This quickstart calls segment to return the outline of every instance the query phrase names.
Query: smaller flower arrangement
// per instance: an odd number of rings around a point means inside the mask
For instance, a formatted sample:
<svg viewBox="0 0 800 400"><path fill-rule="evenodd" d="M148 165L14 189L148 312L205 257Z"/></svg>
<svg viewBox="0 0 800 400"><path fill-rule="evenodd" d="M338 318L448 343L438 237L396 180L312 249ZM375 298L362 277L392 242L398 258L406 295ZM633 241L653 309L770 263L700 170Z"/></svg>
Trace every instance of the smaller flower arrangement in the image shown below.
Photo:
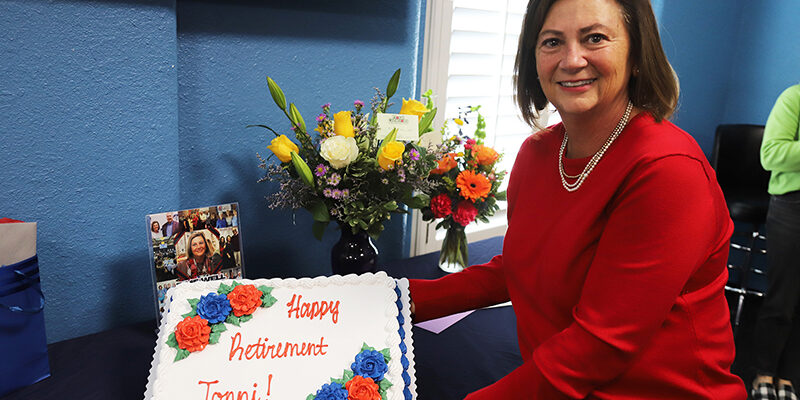
<svg viewBox="0 0 800 400"><path fill-rule="evenodd" d="M418 139L406 143L397 139L396 130L392 130L383 138L378 138L377 114L384 113L393 105L389 101L397 89L400 73L399 68L391 78L384 93L377 89L368 109L362 100L354 100L352 110L334 111L330 103L323 104L315 120L316 127L309 129L294 104L288 103L282 90L271 78L267 78L270 92L274 101L287 117L296 142L285 134L280 134L267 125L250 125L268 129L276 136L267 147L280 161L280 165L270 164L259 155L260 167L266 170L266 176L259 181L270 181L279 183L279 190L268 197L269 208L308 209L314 221L312 230L316 239L321 239L328 223L333 220L354 233L366 232L376 240L392 213L406 213L401 204L411 208L420 208L429 202L424 192L431 184L428 177L438 155L421 146ZM418 120L418 135L433 131L432 124L436 111L429 91L423 95L427 102L404 99L399 114L415 116Z"/></svg>
<svg viewBox="0 0 800 400"><path fill-rule="evenodd" d="M276 303L277 299L271 295L272 288L265 286L244 285L234 281L231 286L221 283L216 293L212 292L202 296L198 299L187 299L193 310L181 316L185 319L177 324L175 331L169 337L166 344L178 350L174 361L178 361L187 357L193 352L202 351L207 345L218 343L222 332L228 330L223 323L229 323L237 326L252 319L256 309L269 307Z"/></svg>
<svg viewBox="0 0 800 400"><path fill-rule="evenodd" d="M506 191L498 191L507 172L497 169L502 155L491 147L484 144L486 123L479 111L480 106L459 110L459 117L452 120L458 127L458 134L450 134L446 121L442 129L443 142L441 146L441 157L437 161L437 167L431 171L431 179L436 183L429 193L431 203L422 209L423 221L441 220L435 228L445 228L447 232L440 255L440 268L453 272L464 268L467 263L467 246L464 228L474 221L489 222L488 217L492 216L499 208L497 201L506 199ZM462 128L472 114L477 120L473 138L464 134Z"/></svg>
<svg viewBox="0 0 800 400"><path fill-rule="evenodd" d="M350 369L344 371L341 379L331 378L331 383L324 384L315 394L309 394L305 400L386 400L386 390L393 385L383 377L388 370L388 364L391 359L388 348L379 351L364 343L360 352L356 355L355 360L351 365Z"/></svg>

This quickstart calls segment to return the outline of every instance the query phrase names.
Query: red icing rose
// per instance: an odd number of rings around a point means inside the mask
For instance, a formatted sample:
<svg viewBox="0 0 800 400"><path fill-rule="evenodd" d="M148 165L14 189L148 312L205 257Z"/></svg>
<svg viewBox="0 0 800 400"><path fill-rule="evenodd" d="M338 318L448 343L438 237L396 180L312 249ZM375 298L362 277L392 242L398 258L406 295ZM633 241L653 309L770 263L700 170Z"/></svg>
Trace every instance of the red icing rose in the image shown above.
<svg viewBox="0 0 800 400"><path fill-rule="evenodd" d="M193 317L187 317L177 325L175 335L179 348L187 350L190 352L202 351L208 344L211 330L208 321L197 315Z"/></svg>
<svg viewBox="0 0 800 400"><path fill-rule="evenodd" d="M453 220L463 226L466 226L473 221L474 221L478 213L478 211L470 200L464 200L459 202L453 215Z"/></svg>
<svg viewBox="0 0 800 400"><path fill-rule="evenodd" d="M345 384L345 388L348 392L348 400L382 400L378 389L378 385L374 382L372 378L367 378L357 375Z"/></svg>
<svg viewBox="0 0 800 400"><path fill-rule="evenodd" d="M238 285L231 292L227 294L233 313L236 317L240 317L244 315L251 315L262 303L261 298L263 293L257 289L254 285Z"/></svg>
<svg viewBox="0 0 800 400"><path fill-rule="evenodd" d="M451 214L452 210L451 211L452 203L450 197L443 193L434 196L431 200L431 204L430 206L435 218L443 218Z"/></svg>

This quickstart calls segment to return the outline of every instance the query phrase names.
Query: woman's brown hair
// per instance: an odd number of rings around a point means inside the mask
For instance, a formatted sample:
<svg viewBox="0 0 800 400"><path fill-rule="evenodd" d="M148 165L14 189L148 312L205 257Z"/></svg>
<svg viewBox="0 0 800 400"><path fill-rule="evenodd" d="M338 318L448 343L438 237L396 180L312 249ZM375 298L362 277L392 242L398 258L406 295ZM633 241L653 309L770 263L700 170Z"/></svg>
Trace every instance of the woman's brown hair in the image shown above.
<svg viewBox="0 0 800 400"><path fill-rule="evenodd" d="M628 94L634 106L650 112L657 121L669 118L676 108L679 95L679 86L677 76L668 61L662 47L657 25L649 0L616 0L622 9L623 17L630 41L630 59L633 72L629 81ZM515 100L526 123L541 128L536 122L539 112L545 108L549 102L544 93L538 80L535 53L539 35L550 8L559 0L530 0L527 9L520 35L518 50L515 63L514 88Z"/></svg>

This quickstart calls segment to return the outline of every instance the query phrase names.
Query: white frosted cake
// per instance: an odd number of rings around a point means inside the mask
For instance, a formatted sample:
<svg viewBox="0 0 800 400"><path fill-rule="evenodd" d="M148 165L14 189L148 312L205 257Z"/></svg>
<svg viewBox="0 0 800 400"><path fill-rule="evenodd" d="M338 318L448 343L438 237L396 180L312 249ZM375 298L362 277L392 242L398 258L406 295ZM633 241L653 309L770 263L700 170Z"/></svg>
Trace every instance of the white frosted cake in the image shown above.
<svg viewBox="0 0 800 400"><path fill-rule="evenodd" d="M162 320L144 399L165 400L184 399L195 400L227 399L268 400L416 400L416 390L407 279L396 280L380 272L372 274L292 279L227 280L181 284L167 292L166 310Z"/></svg>

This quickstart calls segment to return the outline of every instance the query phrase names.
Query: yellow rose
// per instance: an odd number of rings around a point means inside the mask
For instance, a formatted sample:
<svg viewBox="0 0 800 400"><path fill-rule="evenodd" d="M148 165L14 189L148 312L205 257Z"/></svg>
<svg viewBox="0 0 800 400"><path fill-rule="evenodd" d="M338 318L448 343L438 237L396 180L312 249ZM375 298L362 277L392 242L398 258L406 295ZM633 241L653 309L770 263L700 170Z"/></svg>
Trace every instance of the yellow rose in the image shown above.
<svg viewBox="0 0 800 400"><path fill-rule="evenodd" d="M338 135L346 137L354 137L354 131L351 118L351 111L341 111L334 114L334 132Z"/></svg>
<svg viewBox="0 0 800 400"><path fill-rule="evenodd" d="M403 103L399 114L412 115L416 115L420 120L423 115L429 111L422 103L416 100L410 100L402 99Z"/></svg>
<svg viewBox="0 0 800 400"><path fill-rule="evenodd" d="M285 135L280 135L280 136L272 140L270 145L266 147L273 152L277 156L281 162L285 163L291 161L291 151L297 152L299 151L298 147Z"/></svg>
<svg viewBox="0 0 800 400"><path fill-rule="evenodd" d="M382 169L387 170L393 168L395 162L401 158L405 149L405 145L402 142L393 141L386 144L383 148L381 153L378 158L379 164Z"/></svg>

